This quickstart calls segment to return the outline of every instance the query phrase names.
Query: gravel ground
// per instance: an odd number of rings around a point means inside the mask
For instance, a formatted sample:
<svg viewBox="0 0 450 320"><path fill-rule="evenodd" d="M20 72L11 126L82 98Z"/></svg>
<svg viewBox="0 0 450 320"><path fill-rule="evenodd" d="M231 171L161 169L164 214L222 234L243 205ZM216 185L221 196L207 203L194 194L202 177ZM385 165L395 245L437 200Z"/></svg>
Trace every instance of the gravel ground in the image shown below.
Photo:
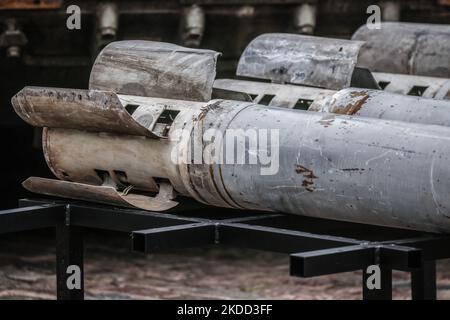
<svg viewBox="0 0 450 320"><path fill-rule="evenodd" d="M87 234L85 256L85 290L87 299L361 299L361 271L306 279L290 277L288 270L288 256L284 255L236 248L212 247L191 249L164 254L146 255L129 252L129 239L125 236L107 233ZM0 299L55 299L55 263L52 231L20 233L0 237ZM450 260L438 261L438 299L450 299ZM393 277L394 299L408 299L410 295L410 280L408 274L394 271Z"/></svg>

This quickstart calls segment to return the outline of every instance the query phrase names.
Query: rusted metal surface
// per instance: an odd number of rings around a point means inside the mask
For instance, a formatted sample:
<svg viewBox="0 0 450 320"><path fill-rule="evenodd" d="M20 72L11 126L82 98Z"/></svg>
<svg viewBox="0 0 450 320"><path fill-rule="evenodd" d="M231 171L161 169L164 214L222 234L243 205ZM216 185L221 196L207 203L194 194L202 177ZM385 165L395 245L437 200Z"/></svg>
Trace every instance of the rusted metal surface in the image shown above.
<svg viewBox="0 0 450 320"><path fill-rule="evenodd" d="M376 90L353 88L347 88L337 92L320 101L315 101L308 110L315 111L340 114L355 115L373 118L438 125L450 126L450 101L430 99L419 97L408 96Z"/></svg>
<svg viewBox="0 0 450 320"><path fill-rule="evenodd" d="M106 46L98 56L92 68L89 83L90 89L111 91L122 94L197 101L207 101L211 99L212 87L216 72L216 63L219 53L211 50L191 49L167 43L148 41L130 40L114 42Z"/></svg>
<svg viewBox="0 0 450 320"><path fill-rule="evenodd" d="M100 202L159 210L175 205L177 195L190 197L202 203L223 207L280 212L356 222L437 232L450 232L450 199L447 195L450 188L450 127L386 120L394 117L379 119L278 108L262 104L268 100L261 97L259 103L221 99L204 102L127 95L89 90L28 88L14 98L15 110L31 124L44 126L43 149L49 167L63 183L36 180L39 187L28 187L33 191ZM216 84L238 92L256 89L310 97L315 102L327 103L334 91L273 84L256 85L250 82L224 82ZM352 89L347 97L346 113L360 114L372 99L369 90L360 91ZM182 88L172 87L178 96L197 89L199 84L182 68L169 77L183 80ZM422 100L408 103L424 109L416 113L426 119L449 119L443 107L433 108L428 118ZM154 79L165 79L166 58L154 61L149 73ZM403 101L414 98L397 95L398 103L377 117L393 114L405 107ZM122 111L127 113L124 131L108 129L119 116ZM374 105L382 105L383 99L385 92L373 91ZM111 74L101 75L114 79L115 72L124 70L111 65ZM128 124L138 125L144 131L130 131ZM444 101L430 100L433 106L444 105ZM241 153L241 162L234 156L237 148ZM230 131L233 139L231 147L227 136ZM123 49L132 55L133 47ZM112 119L105 116L111 108ZM280 105L292 102L280 99ZM140 78L148 73L142 68ZM171 94L162 88L160 94ZM397 114L412 113L407 110Z"/></svg>
<svg viewBox="0 0 450 320"><path fill-rule="evenodd" d="M340 89L350 86L354 69L356 65L360 48L363 43L358 41L354 41L289 34L274 33L272 34L264 34L252 40L242 54L237 68L236 75L241 76L271 80L278 83L286 83L306 85L332 89Z"/></svg>
<svg viewBox="0 0 450 320"><path fill-rule="evenodd" d="M0 10L38 10L57 9L61 8L62 4L62 0L38 0L40 1L32 0L2 0L0 3Z"/></svg>
<svg viewBox="0 0 450 320"><path fill-rule="evenodd" d="M360 53L359 60L360 65L365 67L374 72L385 72L450 78L450 61L447 54L450 50L450 25L389 22L381 23L381 29L370 29L365 25L361 26L352 37L352 40L365 41Z"/></svg>
<svg viewBox="0 0 450 320"><path fill-rule="evenodd" d="M25 87L12 98L12 104L17 114L25 121L34 126L41 127L68 128L93 131L113 132L132 135L138 135L156 138L165 138L164 130L158 126L160 118L166 108L164 104L155 100L155 108L144 116L140 116L140 110L146 107L135 101L132 105L126 102L122 103L117 95L112 92L93 90L67 89L32 87Z"/></svg>
<svg viewBox="0 0 450 320"><path fill-rule="evenodd" d="M124 206L132 206L154 211L164 211L179 204L172 200L178 193L190 195L186 189L179 166L171 160L172 152L182 133L170 133L173 125L175 130L185 128L201 111L202 103L195 102L133 96L118 96L114 93L89 90L79 90L65 89L26 88L20 92L20 98L13 101L17 112L32 125L44 126L43 137L43 152L49 168L63 183L56 180L40 180L36 177L24 184L27 189L48 195L59 196ZM110 119L100 112L109 110L114 117ZM132 116L125 109L124 105L133 107ZM151 137L148 132L151 127L158 134ZM128 116L116 116L124 111ZM49 94L57 99L48 100ZM24 100L28 109L24 112ZM78 95L89 98L78 99ZM42 100L35 98L41 94ZM141 132L135 128L146 129ZM185 150L180 150L181 155Z"/></svg>
<svg viewBox="0 0 450 320"><path fill-rule="evenodd" d="M333 115L266 107L258 105L248 106L237 114L230 123L220 121L223 112L231 113L235 112L231 106L226 108L211 108L201 122L197 123L198 128L237 129L255 129L270 128L279 130L280 170L274 175L260 175L260 165L214 165L210 175L216 186L222 186L230 198L242 208L270 210L341 220L442 232L450 231L449 216L450 204L446 196L449 189L450 173L447 165L450 155L448 140L450 128L400 122L381 121L377 119Z"/></svg>
<svg viewBox="0 0 450 320"><path fill-rule="evenodd" d="M146 139L142 137L65 129L48 129L44 136L44 148L50 168L68 184L58 190L73 190L74 196L65 191L58 191L61 196L80 198L84 187L69 184L80 183L92 186L114 186L116 191L126 192L130 185L143 190L150 190L159 183L170 183L176 193L191 197L201 202L218 206L281 212L357 222L439 232L450 232L450 201L447 195L450 185L450 171L448 164L450 157L450 128L442 126L427 126L420 124L354 117L269 107L247 102L214 100L199 106L194 104L189 108L180 108L168 133L168 139ZM261 171L267 164L201 162L192 164L190 154L200 147L200 154L210 147L202 134L212 129L222 133L233 130L246 140L248 130L269 129L278 131L279 140L268 140L269 145L259 145L255 150L245 149L246 154L261 154L277 146L279 155L279 167L272 174L262 175ZM103 202L111 190L102 197L103 189L93 192L82 199ZM222 150L225 158L230 150L219 140L218 150ZM148 110L153 108L152 98L136 98L147 101ZM174 162L172 157L174 152L184 161ZM143 208L147 208L138 201L131 204ZM47 184L47 193L56 186ZM188 130L188 136L176 129ZM45 189L34 188L38 193Z"/></svg>
<svg viewBox="0 0 450 320"><path fill-rule="evenodd" d="M96 186L72 182L34 177L31 177L22 183L25 188L30 191L46 195L64 197L75 199L95 202L126 207L131 207L154 211L161 211L168 210L178 205L178 203L170 199L173 198L171 192L171 186L166 184L163 188L164 192L160 193L154 197L137 194L120 192L111 186Z"/></svg>

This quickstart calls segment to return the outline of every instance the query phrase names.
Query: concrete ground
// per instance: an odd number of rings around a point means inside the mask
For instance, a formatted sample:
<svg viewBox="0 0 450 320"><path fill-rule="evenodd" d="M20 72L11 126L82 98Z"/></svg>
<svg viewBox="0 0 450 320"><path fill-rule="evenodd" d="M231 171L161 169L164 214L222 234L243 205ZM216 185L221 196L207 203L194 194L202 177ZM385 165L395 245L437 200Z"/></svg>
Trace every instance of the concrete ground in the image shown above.
<svg viewBox="0 0 450 320"><path fill-rule="evenodd" d="M232 248L216 247L198 248L162 254L144 255L130 252L128 237L111 233L88 234L86 241L85 260L85 287L87 299L361 299L361 271L307 279L295 278L289 276L287 255ZM0 237L0 299L55 299L55 261L52 231L20 233ZM438 261L438 299L450 299L450 260ZM410 280L408 274L394 271L393 277L394 299L408 299L410 295Z"/></svg>

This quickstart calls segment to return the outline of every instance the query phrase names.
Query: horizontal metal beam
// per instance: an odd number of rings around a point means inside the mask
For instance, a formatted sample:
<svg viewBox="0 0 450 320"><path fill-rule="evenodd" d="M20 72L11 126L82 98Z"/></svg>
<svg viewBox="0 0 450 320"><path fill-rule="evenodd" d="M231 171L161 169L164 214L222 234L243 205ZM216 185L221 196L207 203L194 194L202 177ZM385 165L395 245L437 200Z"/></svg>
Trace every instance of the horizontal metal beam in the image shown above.
<svg viewBox="0 0 450 320"><path fill-rule="evenodd" d="M70 224L74 226L81 226L91 228L104 229L123 232L131 232L135 230L140 230L144 229L165 227L190 223L196 223L206 221L203 219L196 219L169 214L139 210L108 207L74 204L70 206Z"/></svg>
<svg viewBox="0 0 450 320"><path fill-rule="evenodd" d="M363 245L370 247L377 247L378 263L390 268L407 271L421 267L424 261L450 257L450 236L424 233L413 237L406 238L398 237L405 231L399 230L400 234L386 234L386 240L381 242L373 242L358 238L353 230L349 237L331 236L322 231L314 233L276 227L257 225L263 223L269 226L271 219L277 219L275 225L279 225L284 216L280 214L259 214L221 219L206 219L211 216L202 214L202 218L175 214L170 214L92 205L77 201L51 200L38 200L22 199L19 203L22 208L2 211L0 221L13 221L1 223L0 233L39 228L53 225L53 220L61 217L54 216L53 209L44 208L69 206L68 221L69 225L125 232L131 232L135 230L162 228L173 226L184 226L188 224L216 224L217 240L223 244L284 253L297 253L327 249L332 249L329 253L333 253L334 248ZM324 220L325 225L329 231L329 220ZM291 225L296 223L289 221L283 224ZM314 225L323 224L318 220ZM27 215L32 210L35 214ZM61 209L62 217L65 212ZM293 220L293 217L285 217Z"/></svg>
<svg viewBox="0 0 450 320"><path fill-rule="evenodd" d="M379 262L384 266L393 269L406 271L410 271L410 269L415 269L423 267L423 251L418 248L397 245L391 244L393 245L384 245L379 248Z"/></svg>
<svg viewBox="0 0 450 320"><path fill-rule="evenodd" d="M435 234L425 234L425 235L413 238L405 239L401 239L390 241L384 242L394 244L400 246L405 246L420 249L422 250L422 260L436 260L441 259L450 258L450 236L445 234L441 235Z"/></svg>
<svg viewBox="0 0 450 320"><path fill-rule="evenodd" d="M290 271L292 276L307 277L318 276L343 272L347 272L364 269L367 265L378 264L385 268L408 271L422 267L423 263L422 252L420 249L394 245L380 245L367 243L367 244L356 245L305 252L295 253L290 255Z"/></svg>
<svg viewBox="0 0 450 320"><path fill-rule="evenodd" d="M134 251L146 253L151 253L166 250L186 248L214 244L216 237L216 228L215 224L209 223L195 223L191 224L187 224L167 227L155 228L146 230L132 231L132 247Z"/></svg>
<svg viewBox="0 0 450 320"><path fill-rule="evenodd" d="M24 198L18 200L18 207L20 208L33 206L50 205L62 205L66 206L70 204L76 203L76 201L70 201L60 199L60 200L53 199L37 198L38 199L33 198L33 199Z"/></svg>
<svg viewBox="0 0 450 320"><path fill-rule="evenodd" d="M234 218L224 219L226 220L221 220L221 223L252 223L257 222L263 220L277 218L282 218L287 216L284 214L278 214L280 213L275 214L261 213L261 214L254 215L256 214L246 216L242 216Z"/></svg>
<svg viewBox="0 0 450 320"><path fill-rule="evenodd" d="M364 267L375 263L375 249L376 248L358 245L352 245L354 246L349 246L305 252L290 254L290 272L291 276L306 277L310 277L359 270L366 268Z"/></svg>
<svg viewBox="0 0 450 320"><path fill-rule="evenodd" d="M344 238L310 233L263 226L250 225L241 223L220 223L219 228L219 242L223 244L262 250L286 253L315 250L333 247L340 247L349 245L360 244L357 240L348 239Z"/></svg>
<svg viewBox="0 0 450 320"><path fill-rule="evenodd" d="M50 227L54 227L58 221L64 220L66 210L66 206L62 205L46 205L30 206L26 207L0 211L0 233L6 233L30 230Z"/></svg>

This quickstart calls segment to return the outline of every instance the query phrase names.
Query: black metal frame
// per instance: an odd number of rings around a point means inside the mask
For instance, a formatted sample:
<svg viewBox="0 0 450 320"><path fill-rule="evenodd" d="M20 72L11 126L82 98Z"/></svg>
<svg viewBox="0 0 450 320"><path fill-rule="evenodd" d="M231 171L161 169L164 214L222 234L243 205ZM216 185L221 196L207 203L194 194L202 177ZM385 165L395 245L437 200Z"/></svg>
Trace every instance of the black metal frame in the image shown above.
<svg viewBox="0 0 450 320"><path fill-rule="evenodd" d="M290 254L290 275L301 277L310 277L359 270L363 270L363 299L392 299L392 269L399 270L411 273L411 287L412 299L436 299L436 259L450 258L450 236L344 222L290 215L261 213L248 211L222 210L215 208L198 209L175 214L159 213L97 205L72 201L33 200L22 199L17 209L0 211L0 234L5 233L51 227L56 227L57 291L57 299L84 299L83 272L83 228L103 229L131 233L132 250L146 253L214 244L221 244ZM378 265L381 273L381 289L370 289L365 285L369 275L365 271L369 265ZM68 275L66 271L69 265L78 265L81 271L81 289L69 289L66 284Z"/></svg>

